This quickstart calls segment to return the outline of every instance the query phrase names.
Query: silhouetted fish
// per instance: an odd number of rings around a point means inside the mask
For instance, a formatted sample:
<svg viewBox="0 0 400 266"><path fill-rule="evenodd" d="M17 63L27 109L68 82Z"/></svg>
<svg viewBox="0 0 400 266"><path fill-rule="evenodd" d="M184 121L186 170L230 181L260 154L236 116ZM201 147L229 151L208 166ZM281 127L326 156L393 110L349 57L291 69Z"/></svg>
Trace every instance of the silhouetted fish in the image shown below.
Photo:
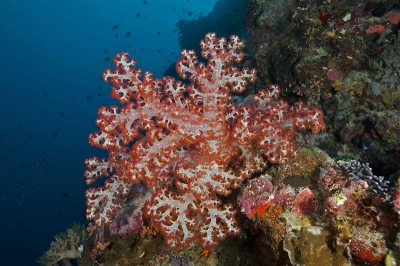
<svg viewBox="0 0 400 266"><path fill-rule="evenodd" d="M59 143L61 143L62 133L59 131L53 131L52 136L53 140L54 139Z"/></svg>
<svg viewBox="0 0 400 266"><path fill-rule="evenodd" d="M113 30L117 29L119 26L119 24L115 24L112 29Z"/></svg>

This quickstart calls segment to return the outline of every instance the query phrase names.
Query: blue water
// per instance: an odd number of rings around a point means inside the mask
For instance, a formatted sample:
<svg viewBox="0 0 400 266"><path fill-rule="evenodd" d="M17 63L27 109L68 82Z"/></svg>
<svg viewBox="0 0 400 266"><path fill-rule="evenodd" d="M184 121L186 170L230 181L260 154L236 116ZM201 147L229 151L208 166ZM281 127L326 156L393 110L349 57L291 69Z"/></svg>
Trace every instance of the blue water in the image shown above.
<svg viewBox="0 0 400 266"><path fill-rule="evenodd" d="M36 260L48 248L56 233L62 232L74 222L85 222L85 205L84 192L86 188L83 175L85 158L100 154L99 150L89 146L87 139L89 133L96 130L95 121L98 106L116 104L109 96L110 87L99 78L106 67L112 67L112 58L116 52L128 51L142 69L150 70L160 77L178 57L181 49L178 36L183 33L179 40L185 45L197 44L207 31L215 31L225 34L243 34L243 30L234 25L216 20L192 21L210 14L217 0L120 0L116 1L92 0L57 1L53 0L9 0L1 2L0 13L0 83L0 191L0 265L36 265ZM219 1L223 4L218 10L226 12L232 7L243 1ZM238 25L242 25L246 10L241 8L240 14L233 14Z"/></svg>

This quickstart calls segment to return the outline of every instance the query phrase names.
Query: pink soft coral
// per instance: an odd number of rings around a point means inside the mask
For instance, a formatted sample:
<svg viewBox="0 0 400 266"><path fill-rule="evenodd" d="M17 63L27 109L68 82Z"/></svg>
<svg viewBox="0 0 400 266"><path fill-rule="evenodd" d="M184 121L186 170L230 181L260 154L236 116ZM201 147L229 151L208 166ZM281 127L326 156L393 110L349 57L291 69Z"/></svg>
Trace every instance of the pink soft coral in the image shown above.
<svg viewBox="0 0 400 266"><path fill-rule="evenodd" d="M115 70L107 69L103 75L104 79L113 84L112 94L123 106L100 107L97 123L101 130L90 135L90 144L110 151L107 159L87 158L87 183L92 185L99 176L109 176L103 187L87 189L87 218L96 222L98 227L111 223L116 213L125 204L124 200L134 183L143 182L153 195L145 206L144 213L154 221L170 248L185 247L197 239L204 248L213 246L230 234L237 234L239 230L234 217L235 211L232 205L222 203L219 195L226 196L254 173L262 171L266 164L264 157L273 163L280 163L296 153L293 141L295 130L310 128L315 133L323 129L323 114L319 109L308 107L299 102L291 106L278 98L280 91L277 85L259 92L246 104L239 106L233 104L230 92L244 92L248 81L255 81L255 71L245 68L239 69L232 64L242 60L244 43L235 35L227 41L210 32L200 43L203 56L208 63L199 62L195 52L184 50L176 66L179 75L188 82L177 81L171 77L153 78L151 73L135 69L136 62L128 58L128 53L120 53L114 58Z"/></svg>

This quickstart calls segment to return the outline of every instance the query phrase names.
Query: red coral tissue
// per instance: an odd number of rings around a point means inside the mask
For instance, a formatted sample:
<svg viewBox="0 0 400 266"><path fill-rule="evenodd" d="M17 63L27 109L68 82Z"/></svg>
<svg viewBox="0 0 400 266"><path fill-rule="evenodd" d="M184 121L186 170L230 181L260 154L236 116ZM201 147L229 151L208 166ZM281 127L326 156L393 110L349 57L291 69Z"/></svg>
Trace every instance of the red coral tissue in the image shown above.
<svg viewBox="0 0 400 266"><path fill-rule="evenodd" d="M315 134L324 127L322 110L303 105L301 101L291 106L279 99L280 90L277 85L258 92L247 104L235 105L231 98L230 92L239 93L245 91L247 83L255 80L255 71L247 68L240 69L234 65L242 60L244 43L235 35L228 41L209 32L200 43L201 53L206 62L200 62L194 51L182 51L181 58L176 65L177 72L184 82L176 80L171 77L153 78L152 74L135 68L136 62L125 53L118 54L114 59L115 70L107 69L103 75L104 80L113 84L112 97L120 102L119 106L101 107L98 112L97 126L101 129L89 136L90 144L108 151L108 159L90 158L86 160L87 169L85 173L89 186L101 177L106 177L103 187L91 187L86 191L87 205L87 218L100 227L111 223L117 211L122 208L133 185L140 182L151 192L151 199L145 204L143 213L155 223L170 248L183 248L195 241L205 248L214 246L228 235L238 234L239 230L235 218L235 211L232 205L221 201L221 196L227 196L247 178L265 168L267 161L278 163L297 153L292 140L296 130L311 129Z"/></svg>

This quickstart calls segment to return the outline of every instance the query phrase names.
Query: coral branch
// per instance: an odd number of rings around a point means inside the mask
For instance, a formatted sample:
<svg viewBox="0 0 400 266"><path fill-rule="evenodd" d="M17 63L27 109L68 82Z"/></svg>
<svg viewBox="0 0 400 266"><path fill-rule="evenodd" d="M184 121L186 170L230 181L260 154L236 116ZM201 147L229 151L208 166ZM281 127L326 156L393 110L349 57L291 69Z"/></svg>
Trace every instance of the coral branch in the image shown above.
<svg viewBox="0 0 400 266"><path fill-rule="evenodd" d="M114 60L115 70L107 69L103 75L104 80L113 84L111 95L121 103L121 107L114 106L99 108L97 124L100 129L89 137L90 144L109 151L108 159L89 158L86 162L87 166L86 177L89 185L94 183L101 176L106 177L103 187L89 188L87 192L87 218L94 221L97 227L109 224L115 219L115 215L126 204L126 196L137 182L144 184L153 196L145 205L143 213L155 223L171 248L187 247L194 241L198 241L203 248L214 246L228 235L238 233L233 206L221 202L220 196L227 196L247 178L264 169L268 162L280 163L296 153L293 141L296 130L311 129L315 134L324 127L322 111L305 106L301 102L291 106L278 98L280 93L279 86L274 86L259 92L246 102L238 106L232 103L230 92L244 92L248 83L255 80L255 69L237 68L237 63L242 60L244 43L235 35L228 41L210 32L201 42L201 54L207 61L201 62L194 51L183 50L176 66L179 76L187 81L178 81L171 77L153 78L152 74L135 68L136 62L125 53L118 54Z"/></svg>

